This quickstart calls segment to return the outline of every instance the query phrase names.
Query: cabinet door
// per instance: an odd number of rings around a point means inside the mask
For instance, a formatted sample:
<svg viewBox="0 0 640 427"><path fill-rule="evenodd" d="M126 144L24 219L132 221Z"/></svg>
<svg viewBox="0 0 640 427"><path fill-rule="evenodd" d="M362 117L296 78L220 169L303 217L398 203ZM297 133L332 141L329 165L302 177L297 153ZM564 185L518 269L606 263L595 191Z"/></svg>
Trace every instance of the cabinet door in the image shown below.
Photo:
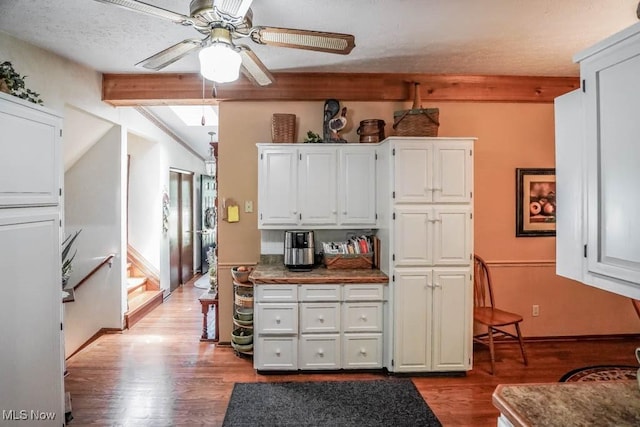
<svg viewBox="0 0 640 427"><path fill-rule="evenodd" d="M0 184L0 206L43 205L55 205L59 203L61 183L61 119L36 105L5 94L0 92L0 127L2 134L0 141Z"/></svg>
<svg viewBox="0 0 640 427"><path fill-rule="evenodd" d="M337 220L337 190L336 186L337 156L335 149L328 149L322 147L316 148L305 147L299 150L299 160L300 164L298 182L298 194L300 223L304 225L316 225L335 224Z"/></svg>
<svg viewBox="0 0 640 427"><path fill-rule="evenodd" d="M341 225L357 225L372 226L376 224L376 153L372 147L345 147L340 149L340 172L339 176L340 194L339 221Z"/></svg>
<svg viewBox="0 0 640 427"><path fill-rule="evenodd" d="M434 208L432 218L428 219L434 224L433 239L433 265L470 265L472 258L472 243L473 229L470 209L467 207L449 206Z"/></svg>
<svg viewBox="0 0 640 427"><path fill-rule="evenodd" d="M259 156L259 225L297 225L299 219L297 205L297 150L293 148L270 148L261 150Z"/></svg>
<svg viewBox="0 0 640 427"><path fill-rule="evenodd" d="M433 184L432 179L433 150L431 142L412 142L406 141L395 143L392 153L394 157L394 189L393 195L395 203L428 203L432 201Z"/></svg>
<svg viewBox="0 0 640 427"><path fill-rule="evenodd" d="M55 412L56 425L60 426L64 415L63 380L63 356L61 332L62 312L60 252L60 218L57 207L0 210L0 273L2 271L0 309L0 341L4 343L0 356L0 383L0 401L5 409L21 409L32 408L40 412ZM34 269L34 261L38 264Z"/></svg>
<svg viewBox="0 0 640 427"><path fill-rule="evenodd" d="M394 228L393 235L394 247L393 258L396 266L425 266L433 264L433 251L432 247L434 222L433 214L433 210L423 205L418 205L414 206L397 206L394 213Z"/></svg>
<svg viewBox="0 0 640 427"><path fill-rule="evenodd" d="M434 158L433 169L433 183L432 188L433 196L432 198L433 202L446 203L456 203L469 202L471 199L471 193L473 174L471 151L472 143L460 141L435 142L433 153Z"/></svg>
<svg viewBox="0 0 640 427"><path fill-rule="evenodd" d="M627 34L617 43L604 49L581 63L581 74L584 84L587 163L587 220L588 238L587 263L589 272L633 283L640 284L640 222L637 217L640 210L640 194L637 184L640 180L638 135L640 135L640 122L637 118L637 113L640 109L640 86L637 79L640 74L640 33L636 24L634 35ZM633 297L638 298L639 292Z"/></svg>
<svg viewBox="0 0 640 427"><path fill-rule="evenodd" d="M446 371L466 369L470 367L471 323L469 313L473 310L470 306L472 283L469 269L434 269L433 276L433 333L431 343L431 347L433 359L432 370L441 371Z"/></svg>
<svg viewBox="0 0 640 427"><path fill-rule="evenodd" d="M431 366L431 356L430 351L432 335L432 286L432 275L431 270L423 269L395 269L394 298L394 370L398 372L416 372L429 370ZM461 309L457 307L454 311L459 314Z"/></svg>

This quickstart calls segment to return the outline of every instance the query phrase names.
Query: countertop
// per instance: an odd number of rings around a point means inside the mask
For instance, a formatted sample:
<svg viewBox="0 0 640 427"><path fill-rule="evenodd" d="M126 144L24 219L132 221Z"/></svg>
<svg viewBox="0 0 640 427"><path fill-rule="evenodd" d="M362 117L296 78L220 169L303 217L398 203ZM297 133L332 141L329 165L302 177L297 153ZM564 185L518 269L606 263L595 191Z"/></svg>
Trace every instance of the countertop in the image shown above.
<svg viewBox="0 0 640 427"><path fill-rule="evenodd" d="M294 272L290 271L281 263L262 262L262 259L249 276L249 280L255 284L314 284L325 283L329 284L342 283L346 284L353 283L388 283L389 279L388 276L378 269L328 269L322 265L314 268L309 272Z"/></svg>
<svg viewBox="0 0 640 427"><path fill-rule="evenodd" d="M499 385L493 393L493 405L516 427L531 426L636 426L640 426L640 391L637 380L630 381L610 381L538 384Z"/></svg>

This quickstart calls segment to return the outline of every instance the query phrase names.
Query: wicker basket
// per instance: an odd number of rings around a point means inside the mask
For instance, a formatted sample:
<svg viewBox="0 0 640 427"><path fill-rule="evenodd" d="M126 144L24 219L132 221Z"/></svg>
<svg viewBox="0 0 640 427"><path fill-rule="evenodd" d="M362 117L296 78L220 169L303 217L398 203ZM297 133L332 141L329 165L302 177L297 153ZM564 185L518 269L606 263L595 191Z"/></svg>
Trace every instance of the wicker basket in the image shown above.
<svg viewBox="0 0 640 427"><path fill-rule="evenodd" d="M295 143L296 119L296 115L294 114L275 113L272 117L272 143Z"/></svg>
<svg viewBox="0 0 640 427"><path fill-rule="evenodd" d="M397 136L419 136L436 137L438 133L439 121L439 108L422 108L421 104L420 87L420 83L414 81L414 98L412 108L408 110L403 110L394 112L394 119L393 128Z"/></svg>
<svg viewBox="0 0 640 427"><path fill-rule="evenodd" d="M250 308L254 307L253 306L253 296L248 296L236 294L235 297L235 305L239 307Z"/></svg>
<svg viewBox="0 0 640 427"><path fill-rule="evenodd" d="M324 254L324 263L327 269L371 269L373 265L373 253L367 253L365 254Z"/></svg>

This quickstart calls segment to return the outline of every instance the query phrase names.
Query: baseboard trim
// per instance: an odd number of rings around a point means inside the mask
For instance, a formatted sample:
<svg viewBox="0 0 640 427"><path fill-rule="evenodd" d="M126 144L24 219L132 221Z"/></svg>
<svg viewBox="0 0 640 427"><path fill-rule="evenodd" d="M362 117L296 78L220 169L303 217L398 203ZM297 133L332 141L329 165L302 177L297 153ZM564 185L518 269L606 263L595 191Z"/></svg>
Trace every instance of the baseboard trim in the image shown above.
<svg viewBox="0 0 640 427"><path fill-rule="evenodd" d="M115 334L122 333L124 329L118 328L101 328L92 336L70 355L64 360L68 360L76 354L88 346L95 341L100 337L107 334Z"/></svg>
<svg viewBox="0 0 640 427"><path fill-rule="evenodd" d="M615 334L595 335L561 336L535 337L525 337L523 338L525 342L531 342L576 341L606 340L623 340L640 339L640 334L634 333L628 334ZM502 340L505 341L513 342L513 340Z"/></svg>

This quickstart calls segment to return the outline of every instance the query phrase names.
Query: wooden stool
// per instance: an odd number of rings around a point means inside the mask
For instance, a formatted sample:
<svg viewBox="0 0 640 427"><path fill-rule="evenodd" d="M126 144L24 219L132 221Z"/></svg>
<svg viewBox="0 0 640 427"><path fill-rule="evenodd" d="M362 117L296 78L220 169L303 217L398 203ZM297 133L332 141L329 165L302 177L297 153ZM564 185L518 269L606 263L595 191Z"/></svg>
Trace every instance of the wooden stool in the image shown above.
<svg viewBox="0 0 640 427"><path fill-rule="evenodd" d="M202 335L200 341L219 342L218 318L218 293L210 293L209 291L205 291L199 298L201 305L202 312L203 316L203 326ZM215 322L214 338L212 339L209 338L208 326L208 311L212 305L214 306Z"/></svg>

